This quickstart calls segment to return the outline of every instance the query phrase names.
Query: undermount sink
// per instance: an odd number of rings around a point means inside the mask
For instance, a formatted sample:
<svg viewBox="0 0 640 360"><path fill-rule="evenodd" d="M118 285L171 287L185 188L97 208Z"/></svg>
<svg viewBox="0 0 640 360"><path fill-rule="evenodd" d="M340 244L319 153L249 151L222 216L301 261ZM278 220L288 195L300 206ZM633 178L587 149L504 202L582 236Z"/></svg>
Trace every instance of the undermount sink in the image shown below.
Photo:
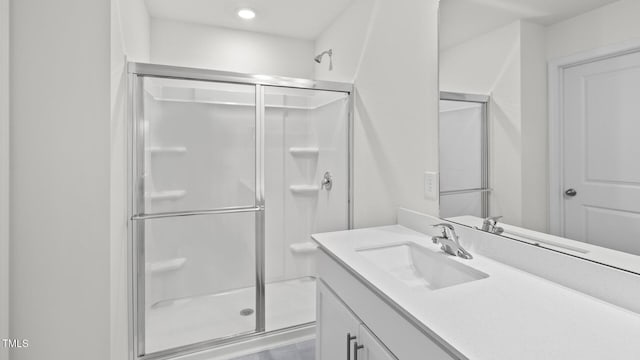
<svg viewBox="0 0 640 360"><path fill-rule="evenodd" d="M427 288L433 290L444 288L485 278L489 275L453 260L443 253L429 250L414 243L403 243L355 250L379 268L387 272L407 286L414 288Z"/></svg>

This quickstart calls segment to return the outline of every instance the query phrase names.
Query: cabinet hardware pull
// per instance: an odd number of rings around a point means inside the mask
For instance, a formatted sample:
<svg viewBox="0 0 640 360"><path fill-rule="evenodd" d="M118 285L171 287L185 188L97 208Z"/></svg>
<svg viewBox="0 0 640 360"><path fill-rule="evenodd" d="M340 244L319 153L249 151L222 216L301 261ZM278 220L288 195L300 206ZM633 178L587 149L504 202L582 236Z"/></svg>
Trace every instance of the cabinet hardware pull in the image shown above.
<svg viewBox="0 0 640 360"><path fill-rule="evenodd" d="M351 358L351 341L355 340L356 338L356 336L352 336L351 333L347 333L347 360L350 360Z"/></svg>
<svg viewBox="0 0 640 360"><path fill-rule="evenodd" d="M364 348L364 345L359 345L357 341L354 344L354 360L358 360L358 352L359 350Z"/></svg>

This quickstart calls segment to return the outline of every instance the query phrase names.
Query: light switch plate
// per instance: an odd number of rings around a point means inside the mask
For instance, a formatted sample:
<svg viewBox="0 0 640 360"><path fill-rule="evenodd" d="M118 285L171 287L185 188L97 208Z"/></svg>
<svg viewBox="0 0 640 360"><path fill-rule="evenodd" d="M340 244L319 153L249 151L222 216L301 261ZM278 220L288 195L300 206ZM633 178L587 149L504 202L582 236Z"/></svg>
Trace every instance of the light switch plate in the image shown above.
<svg viewBox="0 0 640 360"><path fill-rule="evenodd" d="M425 199L434 200L438 200L439 196L439 189L438 172L424 172L424 195Z"/></svg>

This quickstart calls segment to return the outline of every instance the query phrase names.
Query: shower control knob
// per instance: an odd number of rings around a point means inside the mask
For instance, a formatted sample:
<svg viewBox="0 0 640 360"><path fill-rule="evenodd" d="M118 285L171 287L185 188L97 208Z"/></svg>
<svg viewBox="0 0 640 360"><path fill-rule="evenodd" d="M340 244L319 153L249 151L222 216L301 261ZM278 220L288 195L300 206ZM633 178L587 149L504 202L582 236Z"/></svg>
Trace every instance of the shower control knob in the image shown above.
<svg viewBox="0 0 640 360"><path fill-rule="evenodd" d="M331 174L329 171L325 172L321 183L322 187L323 188L327 190L331 190L332 186L332 182L333 182Z"/></svg>
<svg viewBox="0 0 640 360"><path fill-rule="evenodd" d="M577 195L577 191L575 189L571 188L565 191L565 195L569 197L573 197Z"/></svg>

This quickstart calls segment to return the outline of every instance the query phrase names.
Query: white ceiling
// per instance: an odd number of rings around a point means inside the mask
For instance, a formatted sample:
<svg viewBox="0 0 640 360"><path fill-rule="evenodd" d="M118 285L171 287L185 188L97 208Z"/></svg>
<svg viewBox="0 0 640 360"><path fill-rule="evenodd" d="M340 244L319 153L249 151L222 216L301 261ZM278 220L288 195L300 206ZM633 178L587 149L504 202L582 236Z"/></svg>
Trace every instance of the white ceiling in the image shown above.
<svg viewBox="0 0 640 360"><path fill-rule="evenodd" d="M614 2L618 0L440 0L440 48L446 48L458 44L479 35L501 27L520 19L527 20L547 26Z"/></svg>
<svg viewBox="0 0 640 360"><path fill-rule="evenodd" d="M151 17L243 30L310 40L316 38L354 1L352 0L212 0L144 0ZM237 16L237 10L245 7L253 9L257 15L255 19L249 21L241 19Z"/></svg>

